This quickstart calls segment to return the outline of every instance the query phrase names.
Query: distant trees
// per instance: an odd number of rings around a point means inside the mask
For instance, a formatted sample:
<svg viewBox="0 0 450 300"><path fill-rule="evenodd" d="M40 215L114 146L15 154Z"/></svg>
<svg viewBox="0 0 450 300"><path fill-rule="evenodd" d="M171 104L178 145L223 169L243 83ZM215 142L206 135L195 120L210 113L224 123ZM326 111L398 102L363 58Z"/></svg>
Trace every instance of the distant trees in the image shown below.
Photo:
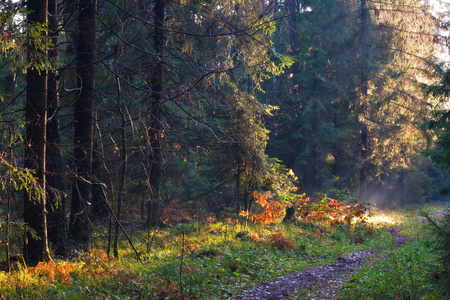
<svg viewBox="0 0 450 300"><path fill-rule="evenodd" d="M425 154L437 165L441 167L448 173L450 166L450 112L448 98L450 94L450 70L446 70L439 66L436 68L435 77L435 81L428 85L424 85L424 90L427 95L438 100L436 107L434 118L428 122L427 127L430 129L434 130L437 139L435 147L428 150ZM439 187L439 191L443 194L450 194L450 185L447 179Z"/></svg>
<svg viewBox="0 0 450 300"><path fill-rule="evenodd" d="M396 193L390 194L400 203L405 203L405 187L408 183L408 177L412 180L418 176L422 176L416 160L418 155L426 148L429 138L428 133L422 130L421 126L430 116L431 112L430 107L432 103L424 101L422 92L420 88L421 84L430 80L427 75L433 68L433 60L435 52L433 41L433 33L436 27L435 21L426 8L413 1L406 1L398 3L393 3L386 7L380 6L375 6L375 23L377 30L377 47L376 58L382 61L381 67L372 75L371 103L370 118L370 150L372 170L371 176L372 186L378 188L385 182L384 186L391 186L392 190L398 189ZM397 13L401 10L402 14Z"/></svg>
<svg viewBox="0 0 450 300"><path fill-rule="evenodd" d="M325 1L301 2L297 16L297 37L300 42L299 60L301 68L300 72L293 68L277 80L272 90L279 92L268 95L280 108L279 115L267 123L273 134L268 145L269 153L282 159L299 177L301 189L309 194L337 187L359 192L360 199L368 199L375 189L384 188L394 193L393 186L405 181L401 177L415 171L411 161L404 160L418 154L426 146L427 134L418 127L430 114L429 103L422 101L420 83L427 81L427 73L431 69L434 50L432 34L437 25L425 7L416 2L409 1L374 3L367 1ZM290 53L293 37L281 34L276 48ZM291 28L292 20L279 19L277 26ZM279 15L290 15L289 4L287 9L280 8ZM391 198L404 198L399 193Z"/></svg>

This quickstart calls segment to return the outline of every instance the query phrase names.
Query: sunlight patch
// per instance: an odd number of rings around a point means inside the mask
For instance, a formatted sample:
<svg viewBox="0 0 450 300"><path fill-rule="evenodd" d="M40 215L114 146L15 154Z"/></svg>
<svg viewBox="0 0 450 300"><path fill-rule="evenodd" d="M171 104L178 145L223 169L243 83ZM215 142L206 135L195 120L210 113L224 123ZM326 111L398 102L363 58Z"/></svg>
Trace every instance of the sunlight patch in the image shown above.
<svg viewBox="0 0 450 300"><path fill-rule="evenodd" d="M389 216L384 214L377 214L370 217L367 222L372 224L381 225L386 225L384 224L391 225L395 224L398 222L391 217L393 216Z"/></svg>

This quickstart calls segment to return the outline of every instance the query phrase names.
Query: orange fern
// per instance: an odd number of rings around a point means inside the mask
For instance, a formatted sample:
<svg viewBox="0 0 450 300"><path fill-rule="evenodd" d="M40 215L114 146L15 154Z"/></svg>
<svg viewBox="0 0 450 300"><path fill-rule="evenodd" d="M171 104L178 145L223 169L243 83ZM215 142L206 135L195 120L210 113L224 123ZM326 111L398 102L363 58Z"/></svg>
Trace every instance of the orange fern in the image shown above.
<svg viewBox="0 0 450 300"><path fill-rule="evenodd" d="M239 215L247 218L255 224L267 225L274 224L278 224L279 220L284 214L285 204L278 201L267 201L268 195L255 192L251 193L256 200L255 202L262 208L262 212L253 214L253 213L245 211L241 211Z"/></svg>

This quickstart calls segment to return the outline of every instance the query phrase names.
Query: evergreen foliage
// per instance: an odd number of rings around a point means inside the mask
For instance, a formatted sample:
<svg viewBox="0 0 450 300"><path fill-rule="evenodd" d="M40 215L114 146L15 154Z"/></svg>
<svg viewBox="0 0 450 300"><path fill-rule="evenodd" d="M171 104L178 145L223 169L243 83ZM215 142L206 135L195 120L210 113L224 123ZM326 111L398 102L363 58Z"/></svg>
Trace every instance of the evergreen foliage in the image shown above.
<svg viewBox="0 0 450 300"><path fill-rule="evenodd" d="M59 1L4 1L0 2L0 135L0 182L3 189L2 202L8 202L7 217L16 218L23 213L29 217L40 211L35 226L27 219L31 239L35 232L45 243L45 217L49 216L49 239L52 252L66 256L71 248L88 250L93 242L91 222L108 222L106 254L113 248L115 256L119 254L121 232L126 232L122 222L139 222L148 226L147 247L152 248L151 227L162 225L170 218L162 215L169 207L179 205L200 218L210 213L227 215L250 211L262 193L281 206L280 214L304 193L313 200L318 193L341 189L359 196L361 201L386 196L391 204L427 201L436 196L433 191L438 181L445 182L444 175L418 154L433 144L432 134L437 133L436 148L428 153L432 161L449 167L448 110L428 129L419 126L430 118L437 98L448 94L448 72L442 70L436 84L432 84L435 21L422 3L411 0L390 0L382 3L369 1L289 0L285 2L249 0L200 2L189 0L178 2L158 0ZM50 5L40 12L44 20L33 20L37 3ZM426 91L432 96L424 100L420 86L429 84ZM28 197L23 204L18 201L24 191ZM66 218L70 206L70 221Z"/></svg>
<svg viewBox="0 0 450 300"><path fill-rule="evenodd" d="M357 3L350 1L319 1L311 2L301 2L297 15L296 32L301 43L296 60L301 63L299 73L292 69L272 82L267 82L276 93L270 93L273 103L281 107L266 125L272 131L267 153L278 156L299 178L301 189L309 194L334 188L349 189L355 193L366 183L371 192L381 190L401 203L405 197L404 193L393 187L408 184L405 178L414 176L415 168L411 157L417 156L427 145L430 135L419 126L431 116L430 103L423 101L420 86L428 80L426 75L432 68L433 47L421 47L420 43L433 45L431 32L435 29L434 19L416 2L403 1L380 3L367 2L366 23L362 23L362 12ZM275 47L290 52L289 39L282 32L276 37ZM280 28L293 26L282 19L277 23ZM355 168L360 168L360 173L355 172Z"/></svg>
<svg viewBox="0 0 450 300"><path fill-rule="evenodd" d="M437 216L432 216L427 212L422 212L422 214L430 223L432 228L431 231L435 244L442 270L440 277L442 277L441 283L448 296L450 293L450 230L450 209L446 208L448 209L439 211Z"/></svg>
<svg viewBox="0 0 450 300"><path fill-rule="evenodd" d="M434 119L430 121L426 124L426 128L434 130L436 137L435 147L425 152L425 155L429 157L436 164L444 168L447 174L450 166L450 111L448 108L448 101L450 78L450 71L442 69L442 66L436 66L435 73L436 83L423 86L425 94L438 100L438 105L436 106ZM439 187L441 194L450 194L450 187L446 181L446 185Z"/></svg>

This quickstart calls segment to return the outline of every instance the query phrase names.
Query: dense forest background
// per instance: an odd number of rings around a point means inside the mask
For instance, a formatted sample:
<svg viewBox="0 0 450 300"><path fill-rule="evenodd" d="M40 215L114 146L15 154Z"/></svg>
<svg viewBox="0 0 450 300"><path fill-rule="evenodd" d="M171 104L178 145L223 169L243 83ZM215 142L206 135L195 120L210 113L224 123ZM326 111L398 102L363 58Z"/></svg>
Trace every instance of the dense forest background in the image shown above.
<svg viewBox="0 0 450 300"><path fill-rule="evenodd" d="M447 51L447 16L418 1L408 0L371 1L335 0L306 1L300 0L239 0L235 1L159 0L42 0L42 1L0 1L1 100L0 107L0 170L2 225L7 237L15 225L27 233L23 251L28 262L34 264L53 253L65 256L70 248L89 249L92 237L92 221L110 221L109 241L117 256L117 238L121 230L120 220L134 218L148 227L164 225L164 209L180 205L200 216L236 214L251 209L255 191L268 193L272 199L287 203L304 193L309 196L346 192L363 201L392 206L440 198L437 189L449 184L442 166L448 166L448 75L445 62L437 58Z"/></svg>

